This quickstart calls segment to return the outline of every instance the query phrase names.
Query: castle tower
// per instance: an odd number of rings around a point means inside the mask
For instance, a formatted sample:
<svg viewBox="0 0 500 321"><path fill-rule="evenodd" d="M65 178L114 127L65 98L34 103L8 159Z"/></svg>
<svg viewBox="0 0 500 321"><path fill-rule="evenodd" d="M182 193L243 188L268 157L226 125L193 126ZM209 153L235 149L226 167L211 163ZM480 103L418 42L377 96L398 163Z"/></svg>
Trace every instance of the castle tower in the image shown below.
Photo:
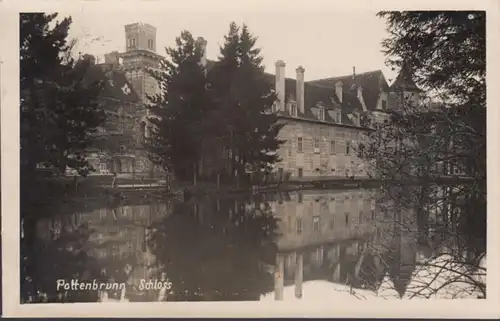
<svg viewBox="0 0 500 321"><path fill-rule="evenodd" d="M150 75L148 71L157 69L162 58L156 51L156 28L151 25L143 23L134 23L125 25L125 29L126 51L119 56L123 59L122 64L122 69L135 90L139 95L144 103L148 102L147 97L158 93L159 87L155 79Z"/></svg>
<svg viewBox="0 0 500 321"><path fill-rule="evenodd" d="M412 78L411 70L404 63L401 69L393 84L389 88L390 93L389 94L393 103L392 109L400 110L407 106L412 105L410 106L414 107L418 106L420 102L420 95L422 91L415 83Z"/></svg>

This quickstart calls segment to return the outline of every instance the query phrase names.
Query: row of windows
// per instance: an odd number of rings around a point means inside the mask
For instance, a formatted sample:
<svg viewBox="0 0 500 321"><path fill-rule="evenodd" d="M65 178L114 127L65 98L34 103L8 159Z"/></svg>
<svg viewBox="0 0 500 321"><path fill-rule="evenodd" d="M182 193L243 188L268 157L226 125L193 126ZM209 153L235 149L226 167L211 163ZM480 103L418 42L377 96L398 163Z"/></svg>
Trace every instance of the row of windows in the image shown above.
<svg viewBox="0 0 500 321"><path fill-rule="evenodd" d="M303 138L298 136L297 141L297 152L299 153L303 153L304 149L303 142ZM314 153L320 153L320 140L314 137L313 141ZM336 142L334 141L330 141L330 150L329 150L332 155L336 154ZM346 155L350 155L352 149L351 148L351 142L347 141L346 144L345 149L345 153Z"/></svg>
<svg viewBox="0 0 500 321"><path fill-rule="evenodd" d="M128 41L128 47L131 48L136 48L137 43L136 42L136 38L129 38ZM154 49L154 43L153 39L148 39L148 49Z"/></svg>
<svg viewBox="0 0 500 321"><path fill-rule="evenodd" d="M298 112L297 105L295 102L290 102L285 106L287 106L287 110L289 114L293 117L297 117ZM318 107L318 114L317 116L319 121L325 121L325 108L323 107ZM333 117L334 117L334 122L336 123L340 123L341 121L341 115L340 111L336 110ZM278 105L274 104L272 107L273 112L276 112L278 109Z"/></svg>
<svg viewBox="0 0 500 321"><path fill-rule="evenodd" d="M314 232L318 232L320 231L320 227L321 217L317 215L312 217L313 229ZM303 222L302 218L298 218L297 217L295 226L296 228L296 234L299 235L303 232ZM349 213L345 213L344 218L344 226L348 228L350 222ZM329 229L334 229L335 227L335 217L332 217L329 222ZM363 213L361 210L358 215L358 224L362 224L363 222ZM288 217L288 226L290 232L292 230L291 217ZM372 219L374 219L374 212L372 212Z"/></svg>

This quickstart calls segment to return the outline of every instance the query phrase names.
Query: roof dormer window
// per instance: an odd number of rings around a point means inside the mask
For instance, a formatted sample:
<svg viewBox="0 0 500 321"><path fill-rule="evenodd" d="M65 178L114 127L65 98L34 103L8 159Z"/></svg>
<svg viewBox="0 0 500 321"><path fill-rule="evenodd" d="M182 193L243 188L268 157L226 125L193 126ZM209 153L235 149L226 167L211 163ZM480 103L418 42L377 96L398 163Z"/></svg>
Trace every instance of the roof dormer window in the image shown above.
<svg viewBox="0 0 500 321"><path fill-rule="evenodd" d="M353 121L355 126L360 126L360 114L358 112L354 112L352 115L353 117Z"/></svg>
<svg viewBox="0 0 500 321"><path fill-rule="evenodd" d="M318 110L318 118L320 121L324 121L325 119L325 109L322 107L321 106Z"/></svg>
<svg viewBox="0 0 500 321"><path fill-rule="evenodd" d="M288 110L291 116L293 117L297 117L297 104L295 102L292 102L288 103Z"/></svg>
<svg viewBox="0 0 500 321"><path fill-rule="evenodd" d="M340 124L341 122L341 112L339 109L335 108L335 109L328 110L328 115L330 116L332 124L333 123Z"/></svg>

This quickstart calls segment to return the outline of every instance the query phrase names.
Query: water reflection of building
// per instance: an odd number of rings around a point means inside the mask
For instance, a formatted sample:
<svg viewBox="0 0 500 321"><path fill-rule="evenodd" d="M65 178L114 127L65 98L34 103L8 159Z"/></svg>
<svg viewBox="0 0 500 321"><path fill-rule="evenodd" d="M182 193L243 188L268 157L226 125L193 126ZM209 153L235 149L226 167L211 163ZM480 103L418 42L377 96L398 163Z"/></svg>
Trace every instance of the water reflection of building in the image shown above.
<svg viewBox="0 0 500 321"><path fill-rule="evenodd" d="M87 238L82 241L84 251L92 258L97 260L103 274L114 279L116 275L128 274L127 284L137 287L141 279L153 278L155 258L148 245L148 237L153 229L151 225L172 213L172 203L152 203L141 205L127 205L114 208L105 207L92 211L61 215L48 219L42 219L37 222L36 228L37 237L48 244L57 240L63 235L69 233L75 233L82 228L88 231L89 235L83 236ZM86 262L82 262L84 267Z"/></svg>
<svg viewBox="0 0 500 321"><path fill-rule="evenodd" d="M289 195L286 199L282 197L272 203L271 207L280 220L280 237L277 243L278 251L274 268L275 278L275 300L284 300L284 287L294 286L296 299L303 296L303 283L322 280L331 282L332 286L339 283L376 292L387 272L400 292L413 271L416 251L410 234L394 233L396 226L395 219L377 208L377 191L357 189L354 190L324 191L300 191Z"/></svg>

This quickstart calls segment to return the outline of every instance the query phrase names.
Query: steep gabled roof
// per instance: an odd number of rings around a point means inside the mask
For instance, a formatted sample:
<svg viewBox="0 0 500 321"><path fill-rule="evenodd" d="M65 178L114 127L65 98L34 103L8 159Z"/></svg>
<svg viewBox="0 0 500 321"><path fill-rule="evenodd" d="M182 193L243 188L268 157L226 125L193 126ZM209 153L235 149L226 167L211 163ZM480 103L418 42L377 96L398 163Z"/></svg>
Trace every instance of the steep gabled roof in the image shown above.
<svg viewBox="0 0 500 321"><path fill-rule="evenodd" d="M354 126L356 124L348 117L355 112L363 114L363 107L358 97L358 86L362 87L363 100L365 101L367 110L374 110L377 106L378 101L381 90L388 90L388 85L381 71L379 70L360 74L355 77L349 76L336 77L304 82L304 114L297 110L297 117L303 119L314 121L319 121L315 110L318 105L322 105L325 110L325 123L336 123L332 116L328 111L341 110L341 124L344 125ZM285 78L285 103L291 99L296 101L296 79L290 78ZM338 81L342 81L343 85L343 90L342 101L341 103L335 92L335 85ZM265 77L269 83L274 87L275 81L275 75L270 73L265 73ZM216 62L212 60L207 60L206 68L209 71L215 66ZM278 112L279 115L291 117L289 110L285 108L286 110Z"/></svg>
<svg viewBox="0 0 500 321"><path fill-rule="evenodd" d="M418 88L412 77L411 71L404 64L398 75L393 83L390 87L390 92L400 91L417 92L421 92L422 90Z"/></svg>
<svg viewBox="0 0 500 321"><path fill-rule="evenodd" d="M307 83L327 87L334 89L337 82L342 82L344 94L350 92L357 97L357 93L353 91L359 86L361 86L363 90L363 98L368 110L374 110L377 105L380 92L382 90L386 91L389 87L385 78L381 70L372 71L353 75L327 78L310 81Z"/></svg>

